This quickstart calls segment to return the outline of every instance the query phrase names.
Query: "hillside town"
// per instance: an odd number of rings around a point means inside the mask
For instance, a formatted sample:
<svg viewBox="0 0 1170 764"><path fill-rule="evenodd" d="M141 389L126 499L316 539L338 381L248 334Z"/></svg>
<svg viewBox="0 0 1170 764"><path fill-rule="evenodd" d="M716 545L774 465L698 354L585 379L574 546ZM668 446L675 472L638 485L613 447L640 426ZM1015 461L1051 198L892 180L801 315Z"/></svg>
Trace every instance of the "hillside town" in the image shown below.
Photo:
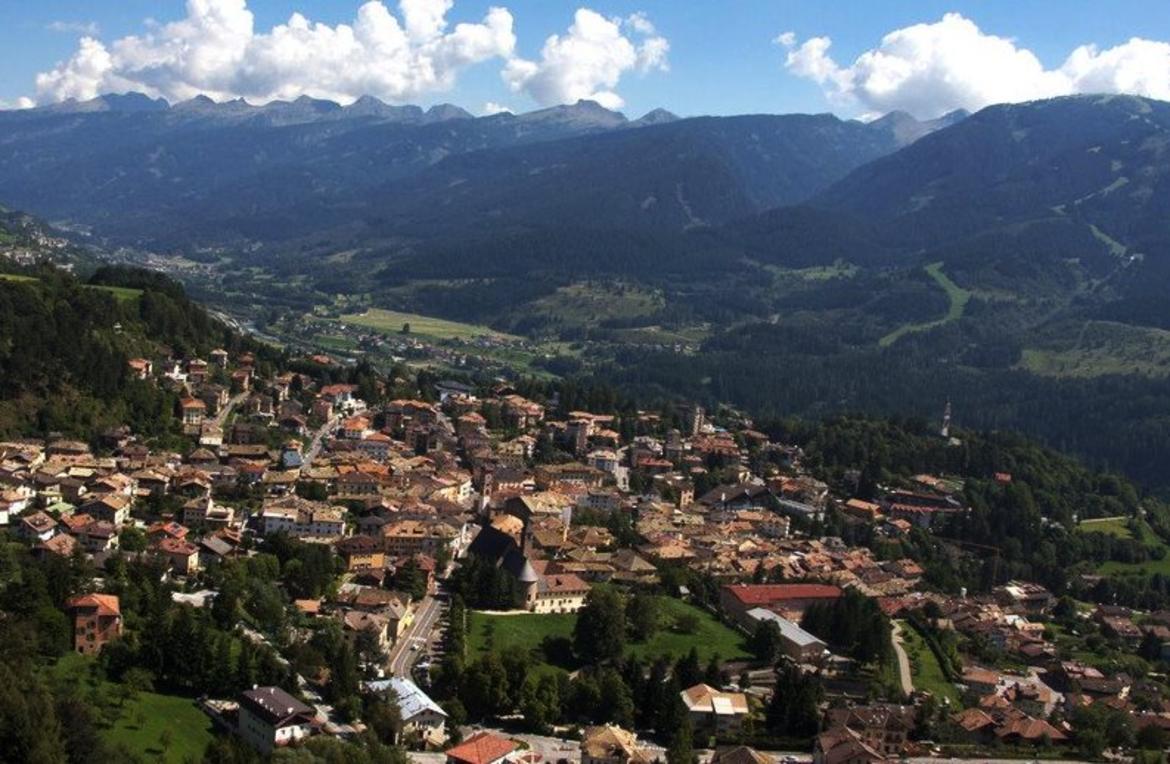
<svg viewBox="0 0 1170 764"><path fill-rule="evenodd" d="M262 374L254 354L213 350L207 358L134 358L129 373L173 393L183 439L170 449L151 447L126 427L109 430L95 444L63 439L0 442L0 524L34 556L85 574L63 606L73 651L123 676L141 676L154 620L130 584L127 565L152 571L171 600L165 623L208 621L235 673L225 681L188 684L217 730L263 755L321 737L349 740L376 729L423 761L487 764L542 761L649 762L694 749L713 762L776 762L780 757L843 764L942 756L1098 755L1163 745L1170 725L1170 696L1150 668L1170 657L1170 613L1058 596L1037 581L998 577L982 593L947 592L936 569L973 557L997 565L999 553L954 542L951 561L906 554L970 511L963 482L974 477L1005 491L1017 480L1006 468L988 475L906 474L876 483L859 468L831 480L810 466L803 448L775 441L737 412L684 405L656 411L573 410L499 380L489 385L424 376L336 383L329 357L305 358L301 370ZM615 704L598 700L595 714L570 701L591 680L608 699L607 677L618 677ZM518 659L504 640L527 630L540 635ZM500 653L507 678L490 700L483 700ZM603 653L606 629L637 634ZM660 707L617 710L643 696ZM560 698L541 707L529 690ZM241 650L263 666L244 668Z"/></svg>

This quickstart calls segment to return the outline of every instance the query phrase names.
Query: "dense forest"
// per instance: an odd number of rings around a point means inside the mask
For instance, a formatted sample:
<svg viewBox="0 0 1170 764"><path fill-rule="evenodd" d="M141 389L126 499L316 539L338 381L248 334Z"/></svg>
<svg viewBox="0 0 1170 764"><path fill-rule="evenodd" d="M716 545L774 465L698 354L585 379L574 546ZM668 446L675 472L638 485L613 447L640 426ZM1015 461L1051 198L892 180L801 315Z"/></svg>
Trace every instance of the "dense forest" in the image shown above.
<svg viewBox="0 0 1170 764"><path fill-rule="evenodd" d="M270 363L278 356L274 351L237 335L185 296L183 288L163 275L134 268L108 266L100 268L85 282L48 264L25 272L0 274L0 433L8 436L59 433L88 438L105 428L124 424L146 436L166 436L174 422L175 393L131 376L127 360L140 356L154 360L204 355L217 346L233 351L248 349L259 354L258 363Z"/></svg>

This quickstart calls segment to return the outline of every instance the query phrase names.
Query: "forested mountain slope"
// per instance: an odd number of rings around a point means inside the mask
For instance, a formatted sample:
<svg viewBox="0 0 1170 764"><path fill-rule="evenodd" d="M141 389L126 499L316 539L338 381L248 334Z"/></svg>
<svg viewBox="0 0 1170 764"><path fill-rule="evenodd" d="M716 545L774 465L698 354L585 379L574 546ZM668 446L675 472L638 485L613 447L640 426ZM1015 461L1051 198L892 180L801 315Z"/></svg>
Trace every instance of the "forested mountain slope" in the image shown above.
<svg viewBox="0 0 1170 764"><path fill-rule="evenodd" d="M218 104L202 97L172 106L132 94L0 114L0 179L8 202L51 219L91 227L98 235L157 247L228 243L242 239L269 241L337 228L349 232L371 224L374 235L403 227L427 229L444 212L463 222L492 223L503 198L522 220L552 214L587 217L603 227L647 226L677 228L706 221L714 222L808 197L863 164L940 125L930 123L865 125L825 115L679 119L659 110L635 121L586 101L524 114L475 118L456 107L395 107L367 98L346 107L307 98L255 107L239 101ZM548 195L566 196L557 206L548 206Z"/></svg>

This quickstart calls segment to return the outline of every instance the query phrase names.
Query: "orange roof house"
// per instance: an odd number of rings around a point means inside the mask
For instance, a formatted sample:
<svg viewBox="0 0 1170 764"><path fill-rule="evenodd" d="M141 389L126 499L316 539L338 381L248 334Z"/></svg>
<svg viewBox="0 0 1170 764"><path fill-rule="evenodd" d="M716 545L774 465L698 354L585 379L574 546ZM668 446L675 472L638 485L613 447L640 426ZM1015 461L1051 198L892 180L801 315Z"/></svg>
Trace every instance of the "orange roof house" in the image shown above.
<svg viewBox="0 0 1170 764"><path fill-rule="evenodd" d="M74 618L74 649L79 653L87 655L97 654L110 641L119 637L122 631L122 619L119 600L115 595L95 593L73 597L66 602L66 609Z"/></svg>
<svg viewBox="0 0 1170 764"><path fill-rule="evenodd" d="M471 736L462 743L446 751L446 764L496 764L503 761L519 747L516 742L490 732L484 731Z"/></svg>

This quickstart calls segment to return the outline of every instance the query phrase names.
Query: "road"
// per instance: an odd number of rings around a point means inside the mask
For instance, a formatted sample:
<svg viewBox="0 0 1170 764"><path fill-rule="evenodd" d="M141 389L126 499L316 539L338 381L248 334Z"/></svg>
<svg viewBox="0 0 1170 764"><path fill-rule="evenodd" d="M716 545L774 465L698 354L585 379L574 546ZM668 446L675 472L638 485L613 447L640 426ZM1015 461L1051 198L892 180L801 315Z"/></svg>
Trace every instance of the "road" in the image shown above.
<svg viewBox="0 0 1170 764"><path fill-rule="evenodd" d="M335 429L340 421L341 416L334 416L325 423L314 433L308 448L304 453L302 461L304 467L308 467L320 451L324 437Z"/></svg>
<svg viewBox="0 0 1170 764"><path fill-rule="evenodd" d="M908 695L914 691L910 662L903 646L901 636L901 624L894 620L892 626L891 639L896 656L898 665L900 682L904 693Z"/></svg>
<svg viewBox="0 0 1170 764"><path fill-rule="evenodd" d="M222 429L231 411L248 397L249 392L244 391L231 398L227 404L218 412L213 421L215 427Z"/></svg>
<svg viewBox="0 0 1170 764"><path fill-rule="evenodd" d="M392 647L387 664L390 674L397 677L410 678L413 665L424 652L433 630L441 615L443 603L435 597L427 596L420 601L414 619L408 628ZM412 650L413 645L418 647Z"/></svg>

